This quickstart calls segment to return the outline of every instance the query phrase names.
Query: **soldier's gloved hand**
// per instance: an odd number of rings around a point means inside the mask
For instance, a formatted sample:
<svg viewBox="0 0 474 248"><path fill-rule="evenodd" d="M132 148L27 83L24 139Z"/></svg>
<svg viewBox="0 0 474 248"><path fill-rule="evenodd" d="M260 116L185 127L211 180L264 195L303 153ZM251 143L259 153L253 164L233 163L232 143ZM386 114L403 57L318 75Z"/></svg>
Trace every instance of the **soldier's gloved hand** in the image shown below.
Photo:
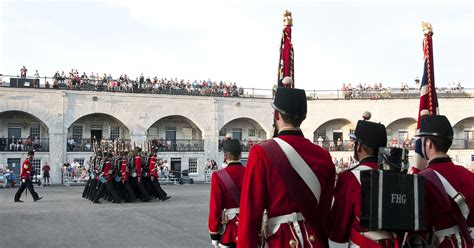
<svg viewBox="0 0 474 248"><path fill-rule="evenodd" d="M219 242L218 240L211 240L212 247L214 248L218 248Z"/></svg>
<svg viewBox="0 0 474 248"><path fill-rule="evenodd" d="M25 183L26 179L24 178L22 178L21 181L23 183Z"/></svg>

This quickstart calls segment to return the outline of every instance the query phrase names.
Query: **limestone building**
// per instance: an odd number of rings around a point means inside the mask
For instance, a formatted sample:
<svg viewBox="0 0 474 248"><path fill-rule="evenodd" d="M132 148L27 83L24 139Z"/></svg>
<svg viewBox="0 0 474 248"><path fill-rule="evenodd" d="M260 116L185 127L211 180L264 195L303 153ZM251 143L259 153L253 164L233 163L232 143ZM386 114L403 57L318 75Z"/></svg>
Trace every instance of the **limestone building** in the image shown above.
<svg viewBox="0 0 474 248"><path fill-rule="evenodd" d="M218 164L222 163L223 156L219 148L219 143L227 133L241 140L244 148L243 158L246 160L250 146L272 136L272 117L271 98L249 97L214 97L156 94L122 93L64 90L0 87L0 163L8 164L19 172L19 165L26 156L26 151L33 148L36 152L34 165L38 168L46 162L51 165L53 183L61 183L61 166L65 161L70 162L77 160L80 164L91 156L91 147L93 139L117 139L131 144L140 145L146 140L157 140L164 144L157 157L169 160L172 170L178 171L188 169L195 180L205 180L205 159L214 159ZM368 109L372 114L372 121L379 121L387 126L389 145L412 147L412 138L415 132L419 100L416 96L409 99L382 99L376 100L364 99L352 100L338 99L329 95L316 96L308 92L308 116L302 127L305 136L329 150L336 161L346 163L350 160L352 146L348 140L348 134L352 132L363 111ZM473 169L474 145L474 99L471 95L463 98L453 98L448 96L439 98L441 113L447 116L454 127L455 139L450 154L458 162Z"/></svg>

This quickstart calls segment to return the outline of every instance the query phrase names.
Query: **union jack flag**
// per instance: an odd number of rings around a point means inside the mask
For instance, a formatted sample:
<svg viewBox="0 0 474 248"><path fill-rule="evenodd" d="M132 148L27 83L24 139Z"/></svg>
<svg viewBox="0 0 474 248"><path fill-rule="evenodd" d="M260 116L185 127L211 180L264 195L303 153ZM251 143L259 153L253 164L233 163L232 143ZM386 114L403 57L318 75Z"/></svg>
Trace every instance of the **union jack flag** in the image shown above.
<svg viewBox="0 0 474 248"><path fill-rule="evenodd" d="M420 128L421 116L426 115L438 115L439 113L438 102L435 85L433 54L432 37L433 33L431 28L431 24L427 23L423 23L422 25L424 29L425 35L423 43L424 59L424 71L422 80L420 88L420 99L418 115L417 130L417 134ZM426 160L423 160L421 139L417 138L415 145L415 149L417 160L417 168L423 168L426 164Z"/></svg>

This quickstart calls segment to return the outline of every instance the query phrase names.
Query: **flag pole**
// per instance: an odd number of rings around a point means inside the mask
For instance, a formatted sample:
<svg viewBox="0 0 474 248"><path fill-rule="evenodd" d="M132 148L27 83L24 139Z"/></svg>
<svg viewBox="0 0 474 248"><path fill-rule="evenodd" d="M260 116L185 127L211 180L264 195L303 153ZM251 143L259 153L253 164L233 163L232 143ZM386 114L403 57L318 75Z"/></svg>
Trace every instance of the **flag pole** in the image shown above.
<svg viewBox="0 0 474 248"><path fill-rule="evenodd" d="M280 53L278 73L278 87L294 88L294 55L293 46L291 38L293 22L292 15L291 11L285 10L283 17L284 28L283 29L280 47Z"/></svg>
<svg viewBox="0 0 474 248"><path fill-rule="evenodd" d="M424 60L424 70L422 82L420 86L420 98L418 115L417 128L416 133L418 134L420 127L421 120L424 115L435 115L439 114L438 102L437 97L435 84L434 69L433 47L432 43L433 29L429 22L422 22L422 27L424 34L423 46ZM423 155L423 145L420 138L417 138L415 145L415 153L416 163L415 168L412 168L412 172L416 172L424 169L427 165L427 161Z"/></svg>

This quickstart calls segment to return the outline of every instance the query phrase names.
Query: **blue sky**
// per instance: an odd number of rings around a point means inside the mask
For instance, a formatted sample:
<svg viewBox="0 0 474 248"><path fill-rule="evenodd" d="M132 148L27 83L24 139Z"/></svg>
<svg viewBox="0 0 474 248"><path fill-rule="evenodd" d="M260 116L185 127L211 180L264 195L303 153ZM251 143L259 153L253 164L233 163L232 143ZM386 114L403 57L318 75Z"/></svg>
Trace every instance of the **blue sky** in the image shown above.
<svg viewBox="0 0 474 248"><path fill-rule="evenodd" d="M423 65L421 21L430 21L434 29L435 78L437 86L445 86L451 82L461 82L464 86L473 88L472 51L472 17L473 7L471 1L240 1L111 1L4 1L0 2L0 74L18 74L21 66L26 65L31 75L37 68L42 75L52 76L56 70L78 69L82 73L110 73L115 77L125 74L135 77L142 73L151 76L234 82L248 88L270 88L276 81L283 12L286 8L293 12L293 40L295 52L295 87L307 89L338 89L345 83L367 83L382 82L385 86L398 87L403 82L413 86L415 77L422 77Z"/></svg>

